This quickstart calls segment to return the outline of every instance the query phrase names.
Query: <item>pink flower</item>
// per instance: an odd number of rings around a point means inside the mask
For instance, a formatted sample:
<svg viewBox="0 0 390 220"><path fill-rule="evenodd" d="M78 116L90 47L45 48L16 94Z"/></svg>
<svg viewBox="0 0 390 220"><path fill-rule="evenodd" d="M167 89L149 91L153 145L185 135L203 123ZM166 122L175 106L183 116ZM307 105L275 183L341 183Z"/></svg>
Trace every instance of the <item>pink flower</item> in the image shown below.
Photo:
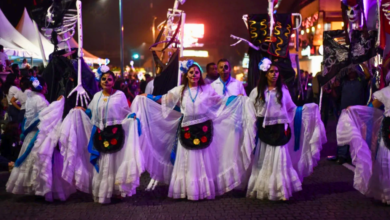
<svg viewBox="0 0 390 220"><path fill-rule="evenodd" d="M208 131L208 127L207 126L203 126L203 128L202 128L204 132L207 132Z"/></svg>
<svg viewBox="0 0 390 220"><path fill-rule="evenodd" d="M187 131L189 130L189 127L185 127L184 130Z"/></svg>

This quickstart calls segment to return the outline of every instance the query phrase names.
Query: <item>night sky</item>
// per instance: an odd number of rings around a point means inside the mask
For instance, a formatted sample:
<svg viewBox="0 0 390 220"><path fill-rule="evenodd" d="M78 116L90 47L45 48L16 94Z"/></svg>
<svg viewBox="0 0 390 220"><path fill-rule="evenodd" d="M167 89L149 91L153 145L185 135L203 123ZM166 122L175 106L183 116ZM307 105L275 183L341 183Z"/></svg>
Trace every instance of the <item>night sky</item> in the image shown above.
<svg viewBox="0 0 390 220"><path fill-rule="evenodd" d="M228 46L235 41L229 37L232 34L243 37L247 37L247 31L242 19L242 14L261 13L266 13L267 7L267 0L187 0L185 5L178 7L187 13L186 23L201 23L205 24L205 38L199 42L208 45L215 45L218 49L223 51L226 56L232 59L234 64L237 64L242 58L247 49L246 44L241 44L235 47ZM111 59L111 63L115 65L119 65L119 0L82 0L83 6L84 42L84 48L95 55L105 58L107 57ZM152 25L153 17L157 17L156 23L162 23L166 17L167 9L173 7L174 0L123 0L124 22L125 56L126 65L130 59L131 53L135 51L146 57L152 55L147 49L152 43L152 33L151 29ZM34 0L0 0L0 7L11 23L16 26L22 14L24 6L30 10ZM296 11L301 0L283 0L279 11L280 13ZM140 46L145 42L145 47Z"/></svg>

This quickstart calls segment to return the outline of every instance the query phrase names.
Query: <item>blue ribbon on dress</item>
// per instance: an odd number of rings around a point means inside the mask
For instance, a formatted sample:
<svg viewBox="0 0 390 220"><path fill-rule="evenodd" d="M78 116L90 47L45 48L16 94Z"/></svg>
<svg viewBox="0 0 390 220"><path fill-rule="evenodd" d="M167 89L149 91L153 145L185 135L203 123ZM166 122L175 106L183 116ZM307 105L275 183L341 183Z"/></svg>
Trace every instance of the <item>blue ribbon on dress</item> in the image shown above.
<svg viewBox="0 0 390 220"><path fill-rule="evenodd" d="M137 121L138 131L138 135L141 136L142 135L141 124L140 120L137 118L134 119ZM131 114L126 118L133 118L137 116L135 115L137 114L133 113Z"/></svg>
<svg viewBox="0 0 390 220"><path fill-rule="evenodd" d="M20 136L20 139L23 141L27 135L29 133L38 126L38 125L40 121L38 118L26 129L24 128L25 126L26 119L25 117L22 123L22 132Z"/></svg>
<svg viewBox="0 0 390 220"><path fill-rule="evenodd" d="M301 106L299 107L297 107L294 119L294 132L295 138L294 151L298 151L300 146L300 141L302 121L302 113L303 107Z"/></svg>
<svg viewBox="0 0 390 220"><path fill-rule="evenodd" d="M147 98L148 98L156 102L162 98L162 95L154 96L151 94L147 94Z"/></svg>
<svg viewBox="0 0 390 220"><path fill-rule="evenodd" d="M222 81L221 77L219 78L223 85L223 95L226 95L227 89L227 84L230 82L231 76L229 76L228 80L225 82Z"/></svg>
<svg viewBox="0 0 390 220"><path fill-rule="evenodd" d="M237 97L238 96L232 96L228 97L228 99L226 103L226 106L230 106L228 105L231 104L231 102L235 100Z"/></svg>
<svg viewBox="0 0 390 220"><path fill-rule="evenodd" d="M100 152L98 152L94 146L93 141L94 134L96 133L97 129L98 128L94 125L92 129L90 139L88 145L88 150L90 154L90 162L95 168L98 174L99 172L99 167L97 163L98 160L100 156Z"/></svg>
<svg viewBox="0 0 390 220"><path fill-rule="evenodd" d="M26 149L26 150L15 162L15 167L19 167L25 160L29 155L30 154L39 133L39 129L31 140L29 144Z"/></svg>

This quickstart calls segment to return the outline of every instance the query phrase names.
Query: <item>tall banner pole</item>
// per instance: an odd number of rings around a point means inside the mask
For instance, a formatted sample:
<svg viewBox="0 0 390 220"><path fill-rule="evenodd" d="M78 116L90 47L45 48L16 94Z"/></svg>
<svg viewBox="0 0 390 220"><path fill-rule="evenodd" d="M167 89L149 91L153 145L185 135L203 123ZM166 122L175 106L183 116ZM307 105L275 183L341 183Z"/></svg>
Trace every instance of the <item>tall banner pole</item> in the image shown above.
<svg viewBox="0 0 390 220"><path fill-rule="evenodd" d="M123 21L123 17L122 0L119 0L119 8L120 26L120 55L121 77L125 76L124 75L124 38L123 31L124 33Z"/></svg>

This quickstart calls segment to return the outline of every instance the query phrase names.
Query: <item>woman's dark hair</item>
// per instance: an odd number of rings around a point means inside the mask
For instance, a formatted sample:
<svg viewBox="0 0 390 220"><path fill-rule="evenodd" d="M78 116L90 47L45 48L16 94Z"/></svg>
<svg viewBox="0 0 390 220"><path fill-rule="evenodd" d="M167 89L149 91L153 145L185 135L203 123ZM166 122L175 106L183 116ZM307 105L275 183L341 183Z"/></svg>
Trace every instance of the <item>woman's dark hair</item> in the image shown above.
<svg viewBox="0 0 390 220"><path fill-rule="evenodd" d="M11 86L15 86L15 82L14 82L15 80L18 76L15 74L12 73L7 75L6 80L2 88L4 93L4 94L8 94L9 90Z"/></svg>
<svg viewBox="0 0 390 220"><path fill-rule="evenodd" d="M187 72L183 75L182 80L182 84L184 85L182 90L181 93L181 98L180 100L182 101L184 94L185 89L188 87L189 81L188 83L188 78L186 77L191 68L195 67L198 68L198 69L200 73L200 77L198 83L198 87L199 85L202 90L202 86L206 85L205 84L205 83L202 77L202 71L200 67L196 64L194 64L189 67Z"/></svg>
<svg viewBox="0 0 390 220"><path fill-rule="evenodd" d="M46 81L41 77L36 77L40 83L40 84L42 87L46 85ZM37 89L33 87L35 86L32 86L32 82L30 80L31 89L32 91L41 93L42 89Z"/></svg>
<svg viewBox="0 0 390 220"><path fill-rule="evenodd" d="M20 87L23 92L27 89L31 88L32 86L32 84L30 80L30 77L26 76L25 76L21 78L20 83Z"/></svg>
<svg viewBox="0 0 390 220"><path fill-rule="evenodd" d="M99 88L103 88L101 86L101 81L103 77L103 76L108 74L112 76L115 83L116 79L116 78L115 74L111 71L106 71L108 72L103 73L100 78L99 81L99 86L98 84Z"/></svg>
<svg viewBox="0 0 390 220"><path fill-rule="evenodd" d="M278 68L279 69L276 65L272 64L269 70L266 72L260 70L260 77L257 88L258 94L256 98L256 102L260 101L264 103L265 103L265 91L268 85L268 81L267 80L266 75L271 68L273 66ZM284 85L282 81L282 78L280 73L279 75L276 84L277 97L278 103L282 105L282 101L283 95L282 88Z"/></svg>

